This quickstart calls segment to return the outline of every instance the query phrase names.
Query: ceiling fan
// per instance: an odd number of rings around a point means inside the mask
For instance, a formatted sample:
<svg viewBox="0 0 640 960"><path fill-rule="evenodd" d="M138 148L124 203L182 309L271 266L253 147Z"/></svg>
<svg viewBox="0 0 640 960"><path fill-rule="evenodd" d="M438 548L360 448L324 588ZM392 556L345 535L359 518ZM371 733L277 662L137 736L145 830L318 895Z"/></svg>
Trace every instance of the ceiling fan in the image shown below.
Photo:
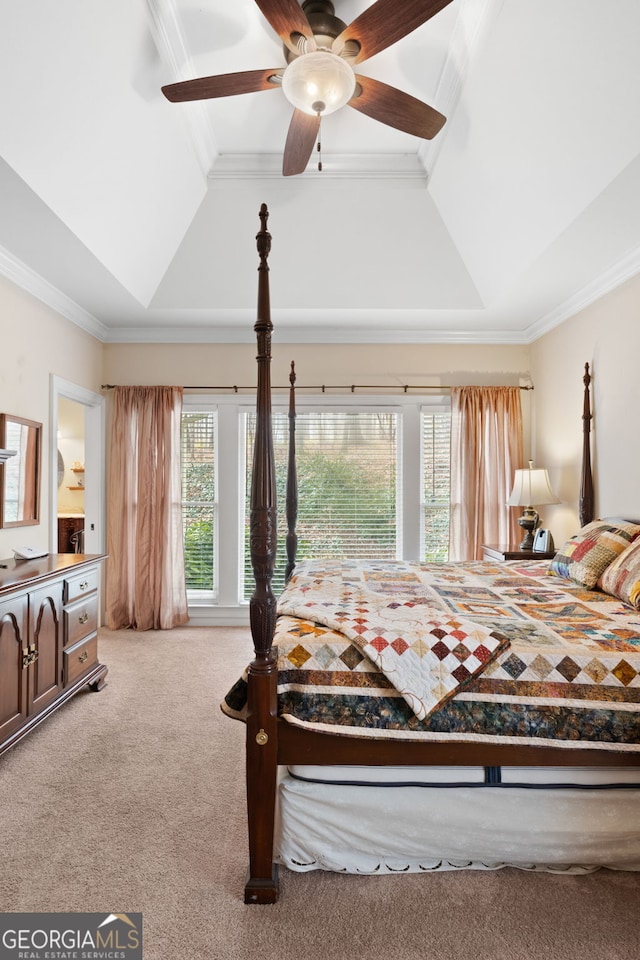
<svg viewBox="0 0 640 960"><path fill-rule="evenodd" d="M449 4L452 0L377 0L348 26L336 16L332 0L304 0L301 7L297 0L254 0L283 43L287 66L225 74L184 81L163 86L161 91L172 103L229 96L271 89L281 89L294 108L284 149L283 176L297 175L305 170L318 135L322 117L348 105L385 124L424 139L434 138L447 119L431 106L385 83L355 73L354 66L382 51L417 28Z"/></svg>

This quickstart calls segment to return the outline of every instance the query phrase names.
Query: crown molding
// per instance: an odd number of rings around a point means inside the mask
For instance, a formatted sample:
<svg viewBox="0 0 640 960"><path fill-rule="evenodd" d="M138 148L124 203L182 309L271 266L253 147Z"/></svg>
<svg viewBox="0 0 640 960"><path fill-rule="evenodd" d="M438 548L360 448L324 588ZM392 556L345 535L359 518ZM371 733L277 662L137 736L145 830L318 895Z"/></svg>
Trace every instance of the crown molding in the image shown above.
<svg viewBox="0 0 640 960"><path fill-rule="evenodd" d="M406 154L323 154L323 171L318 171L315 166L315 161L311 161L305 173L305 183L315 179L320 182L330 179L417 180L423 185L426 181L426 171L418 154ZM222 179L247 180L282 179L282 153L270 154L222 154L217 157L208 175L210 181Z"/></svg>
<svg viewBox="0 0 640 960"><path fill-rule="evenodd" d="M324 344L522 344L527 342L521 331L489 330L471 331L426 327L429 317L426 311L404 310L341 310L334 313L328 326L326 310L271 310L274 327L274 339L281 343ZM115 327L109 329L107 343L248 343L254 340L255 311L247 310L210 311L200 324L174 324Z"/></svg>
<svg viewBox="0 0 640 960"><path fill-rule="evenodd" d="M528 343L532 343L551 330L589 306L640 272L640 246L631 250L618 261L600 275L532 324L525 331Z"/></svg>
<svg viewBox="0 0 640 960"><path fill-rule="evenodd" d="M274 332L274 340L281 343L319 344L426 345L430 344L457 345L493 345L520 344L527 343L519 331L489 330L472 331L437 329L415 329L409 326L402 327L403 318L401 313L387 315L386 327L350 328L344 325L334 327L311 330L307 327L281 327ZM345 323L349 322L346 316Z"/></svg>
<svg viewBox="0 0 640 960"><path fill-rule="evenodd" d="M17 286L24 290L102 342L106 342L108 338L108 328L99 320L71 299L4 248L0 246L0 272Z"/></svg>

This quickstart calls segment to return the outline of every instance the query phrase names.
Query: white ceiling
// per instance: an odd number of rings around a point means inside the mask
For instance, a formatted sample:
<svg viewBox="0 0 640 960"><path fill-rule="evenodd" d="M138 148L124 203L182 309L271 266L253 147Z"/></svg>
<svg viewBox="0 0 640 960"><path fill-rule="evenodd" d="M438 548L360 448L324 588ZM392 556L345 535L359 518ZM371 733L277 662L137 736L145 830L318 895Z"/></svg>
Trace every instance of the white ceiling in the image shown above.
<svg viewBox="0 0 640 960"><path fill-rule="evenodd" d="M280 89L202 103L171 104L159 93L162 84L195 76L283 66L282 47L253 0L110 0L102 5L79 0L0 0L0 271L105 341L249 341L255 319L258 211L262 201L270 206L272 315L279 340L318 342L529 342L640 269L640 4L635 0L535 0L456 0L420 28L357 69L429 102L449 118L442 132L430 144L386 127L347 107L322 121L322 173L315 168L315 155L302 177L282 178L280 166L291 110ZM369 5L369 0L335 0L336 14L348 23Z"/></svg>

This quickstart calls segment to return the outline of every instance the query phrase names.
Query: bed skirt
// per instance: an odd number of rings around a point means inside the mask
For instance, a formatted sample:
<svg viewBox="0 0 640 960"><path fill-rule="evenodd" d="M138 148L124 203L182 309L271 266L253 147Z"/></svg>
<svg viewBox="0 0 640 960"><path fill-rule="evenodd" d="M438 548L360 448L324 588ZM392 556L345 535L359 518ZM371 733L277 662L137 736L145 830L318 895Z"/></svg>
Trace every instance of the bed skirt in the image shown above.
<svg viewBox="0 0 640 960"><path fill-rule="evenodd" d="M521 785L517 782L494 785L473 781L474 775L463 785L415 785L399 778L399 783L390 783L390 767L379 772L387 785L357 782L351 768L324 768L322 776L338 776L342 782L316 782L305 778L310 769L302 767L281 773L274 859L294 871L323 870L367 875L469 869L494 870L510 865L521 869L562 873L586 873L601 868L640 871L640 788L637 784L638 770L633 771L634 783L620 774L621 782L612 787L591 783Z"/></svg>

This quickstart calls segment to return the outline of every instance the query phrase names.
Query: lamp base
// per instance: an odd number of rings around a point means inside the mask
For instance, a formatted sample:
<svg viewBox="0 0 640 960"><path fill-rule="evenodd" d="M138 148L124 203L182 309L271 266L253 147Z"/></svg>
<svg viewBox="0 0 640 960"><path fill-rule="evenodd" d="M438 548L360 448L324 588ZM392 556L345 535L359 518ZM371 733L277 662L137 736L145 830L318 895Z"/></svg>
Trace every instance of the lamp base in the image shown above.
<svg viewBox="0 0 640 960"><path fill-rule="evenodd" d="M524 537L519 546L520 551L533 551L533 532L538 524L539 516L537 512L531 507L526 507L523 514L518 520L518 524L526 531Z"/></svg>

